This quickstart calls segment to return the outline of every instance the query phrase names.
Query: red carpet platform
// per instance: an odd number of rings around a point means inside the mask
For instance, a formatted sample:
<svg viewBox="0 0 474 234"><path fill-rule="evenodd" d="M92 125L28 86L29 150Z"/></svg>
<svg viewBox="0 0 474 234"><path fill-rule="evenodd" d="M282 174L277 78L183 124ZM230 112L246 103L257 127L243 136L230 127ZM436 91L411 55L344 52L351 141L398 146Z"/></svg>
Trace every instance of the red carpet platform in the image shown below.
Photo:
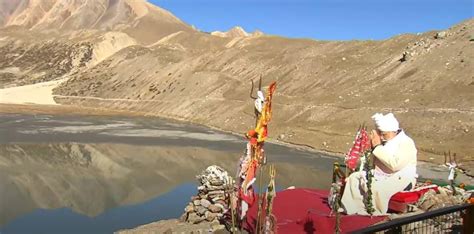
<svg viewBox="0 0 474 234"><path fill-rule="evenodd" d="M277 220L277 233L334 233L335 221L335 216L331 216L331 211L327 201L329 191L309 189L291 189L278 192L275 198L273 208L273 212ZM353 215L341 215L341 233L348 233L374 224L383 221L386 217L383 216L373 217ZM248 212L247 222L244 224L244 228L252 233L250 230L255 230L257 211L257 207L255 204Z"/></svg>

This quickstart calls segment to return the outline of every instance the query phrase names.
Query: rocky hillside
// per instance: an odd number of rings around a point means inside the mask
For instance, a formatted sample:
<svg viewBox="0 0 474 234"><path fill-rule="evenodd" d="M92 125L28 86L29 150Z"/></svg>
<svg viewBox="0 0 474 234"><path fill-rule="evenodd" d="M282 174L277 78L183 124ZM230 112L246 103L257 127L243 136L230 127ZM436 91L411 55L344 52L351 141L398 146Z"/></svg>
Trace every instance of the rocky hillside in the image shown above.
<svg viewBox="0 0 474 234"><path fill-rule="evenodd" d="M474 151L472 143L474 139L473 130L474 77L472 72L474 56L471 52L474 44L470 38L474 21L470 20L441 33L429 32L419 35L403 35L382 41L321 41L290 39L269 36L225 38L194 32L182 32L171 35L148 47L136 46L124 49L86 72L74 76L55 91L58 95L74 96L66 99L58 97L58 101L67 104L78 103L95 106L110 106L196 122L231 131L242 132L250 128L253 122L252 101L249 97L251 82L262 76L264 85L274 80L279 82L274 107L275 113L271 128L271 137L289 142L310 145L317 148L337 152L344 152L348 148L357 127L368 120L374 112L392 111L400 118L402 125L418 144L423 159L428 160L431 153L440 153L449 149L469 159Z"/></svg>
<svg viewBox="0 0 474 234"><path fill-rule="evenodd" d="M74 35L65 35L57 33L43 34L20 30L3 29L0 35L0 88L23 85L53 80L62 78L70 74L78 73L94 65L123 48L139 43L125 33L119 32L107 32L103 33L93 32L78 32Z"/></svg>
<svg viewBox="0 0 474 234"><path fill-rule="evenodd" d="M143 10L130 10L130 20L122 24L105 20L104 16L93 16L101 22L113 22L110 30L107 23L87 23L72 17L84 14L85 6L61 21L67 22L55 38L37 30L48 22L56 26L52 17L42 16L42 20L21 21L19 7L9 17L4 17L5 25L22 25L3 29L0 42L1 57L0 78L3 86L27 83L35 79L46 80L68 76L68 80L55 90L56 100L60 103L127 110L185 120L240 133L249 129L253 122L253 101L249 97L251 82L262 76L264 85L277 80L278 86L274 102L274 118L270 127L270 138L305 145L332 152L345 152L351 143L354 132L361 123L369 123L372 113L392 111L401 121L402 125L417 142L421 159L443 161L439 156L444 151L451 150L472 163L474 135L474 95L473 48L474 20L470 19L442 32L428 32L417 35L402 35L381 41L324 41L293 39L265 35L249 36L236 28L232 33L209 34L196 31L176 20L162 10L147 3L137 3ZM118 1L108 1L107 12L115 12L110 3L125 4L130 9L139 9L129 5L140 1ZM71 4L91 4L86 1L75 0ZM80 31L69 31L77 27L88 29ZM117 15L126 14L118 10ZM166 27L155 27L164 23ZM16 22L35 22L30 24Z"/></svg>

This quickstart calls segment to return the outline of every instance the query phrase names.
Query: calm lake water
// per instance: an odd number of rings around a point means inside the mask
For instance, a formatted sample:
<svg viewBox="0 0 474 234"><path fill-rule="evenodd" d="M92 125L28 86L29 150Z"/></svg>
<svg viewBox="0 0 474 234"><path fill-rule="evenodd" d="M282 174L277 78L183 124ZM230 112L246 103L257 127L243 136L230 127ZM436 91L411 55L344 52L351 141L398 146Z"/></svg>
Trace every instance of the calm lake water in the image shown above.
<svg viewBox="0 0 474 234"><path fill-rule="evenodd" d="M216 164L228 170L231 175L235 174L238 160L245 148L245 142L242 138L206 128L152 118L110 117L84 116L79 117L67 116L0 114L0 233L111 233L120 229L129 228L159 220L179 217L191 196L197 193L195 176L210 165ZM336 159L326 156L267 143L265 147L269 164L275 164L277 171L276 183L278 188L285 188L290 186L328 189L330 184L332 164Z"/></svg>

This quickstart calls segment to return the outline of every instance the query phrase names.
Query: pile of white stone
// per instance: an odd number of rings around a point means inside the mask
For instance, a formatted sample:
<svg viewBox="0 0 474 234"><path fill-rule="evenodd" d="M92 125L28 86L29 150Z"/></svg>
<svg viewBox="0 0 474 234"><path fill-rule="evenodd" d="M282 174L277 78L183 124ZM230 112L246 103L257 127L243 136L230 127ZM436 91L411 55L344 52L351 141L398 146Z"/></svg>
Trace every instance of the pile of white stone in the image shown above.
<svg viewBox="0 0 474 234"><path fill-rule="evenodd" d="M233 182L232 179L225 170L217 166L210 166L199 175L197 177L200 186L198 186L198 194L192 197L190 202L186 207L182 219L183 220L189 223L197 224L203 222L210 222L219 225L219 221L229 209L229 197L227 193L232 187Z"/></svg>

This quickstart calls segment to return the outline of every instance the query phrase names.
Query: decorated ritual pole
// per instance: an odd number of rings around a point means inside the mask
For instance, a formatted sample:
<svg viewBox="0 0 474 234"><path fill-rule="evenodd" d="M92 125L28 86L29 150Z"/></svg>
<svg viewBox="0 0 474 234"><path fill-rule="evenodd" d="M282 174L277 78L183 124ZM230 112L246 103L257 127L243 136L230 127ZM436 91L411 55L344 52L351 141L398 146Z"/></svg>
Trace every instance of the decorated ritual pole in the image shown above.
<svg viewBox="0 0 474 234"><path fill-rule="evenodd" d="M265 97L261 89L257 93L257 98L252 97L253 87L253 81L252 84L251 98L255 99L255 108L256 124L254 128L248 131L245 135L248 140L245 154L241 157L236 177L237 184L234 196L236 200L235 207L237 222L237 226L242 227L242 222L246 217L247 211L257 203L258 209L257 225L254 230L256 233L260 232L261 218L261 207L260 198L255 195L254 186L254 182L256 181L257 171L259 177L258 186L259 192L263 191L262 182L263 171L262 167L266 162L264 151L264 143L267 137L268 132L267 129L268 124L271 119L271 107L272 95L276 88L276 82L273 82L268 88L268 90Z"/></svg>
<svg viewBox="0 0 474 234"><path fill-rule="evenodd" d="M272 114L272 109L271 107L273 94L276 88L276 82L273 82L268 88L266 95L264 104L257 123L255 130L258 136L256 150L254 151L257 161L258 159L259 171L258 175L259 177L258 187L259 193L263 194L262 182L263 172L263 168L266 164L266 159L263 147L266 139L268 135L268 123L270 122ZM262 227L262 220L263 204L263 200L260 194L257 198L257 211L256 234L261 233Z"/></svg>

